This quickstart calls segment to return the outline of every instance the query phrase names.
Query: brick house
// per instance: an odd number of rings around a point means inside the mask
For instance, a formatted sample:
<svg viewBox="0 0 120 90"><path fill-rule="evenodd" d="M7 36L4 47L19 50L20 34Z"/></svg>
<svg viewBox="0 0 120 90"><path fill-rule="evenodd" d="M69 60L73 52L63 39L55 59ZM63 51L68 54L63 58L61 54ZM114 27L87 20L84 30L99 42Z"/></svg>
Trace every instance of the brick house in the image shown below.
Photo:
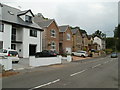
<svg viewBox="0 0 120 90"><path fill-rule="evenodd" d="M65 25L63 26L59 26L60 31L59 34L59 52L62 53L67 53L65 52L71 53L72 51L72 36L71 27L70 29L69 25Z"/></svg>
<svg viewBox="0 0 120 90"><path fill-rule="evenodd" d="M45 50L57 50L55 51L59 52L59 28L55 20L53 19L45 19L39 12L39 14L35 16L34 20L41 28L42 26L43 31L44 30L42 38L42 49Z"/></svg>
<svg viewBox="0 0 120 90"><path fill-rule="evenodd" d="M88 42L89 44L88 35L86 33L82 33L82 42L83 44L82 49L88 51Z"/></svg>
<svg viewBox="0 0 120 90"><path fill-rule="evenodd" d="M90 50L95 48L95 45L93 43L93 39L92 35L88 35L88 49Z"/></svg>
<svg viewBox="0 0 120 90"><path fill-rule="evenodd" d="M75 51L82 50L82 34L78 28L73 28L75 29L71 29L72 33L72 38L73 44L72 51L77 52Z"/></svg>

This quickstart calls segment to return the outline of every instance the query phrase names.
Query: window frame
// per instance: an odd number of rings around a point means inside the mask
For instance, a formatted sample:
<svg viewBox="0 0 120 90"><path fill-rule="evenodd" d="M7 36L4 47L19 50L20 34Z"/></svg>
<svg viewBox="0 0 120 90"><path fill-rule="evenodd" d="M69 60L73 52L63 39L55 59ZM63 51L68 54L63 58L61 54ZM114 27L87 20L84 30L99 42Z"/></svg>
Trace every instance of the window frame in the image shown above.
<svg viewBox="0 0 120 90"><path fill-rule="evenodd" d="M52 37L56 38L56 30L52 29L50 31L51 38ZM53 31L54 31L54 32L53 33Z"/></svg>
<svg viewBox="0 0 120 90"><path fill-rule="evenodd" d="M30 36L33 37L37 37L37 30L30 29Z"/></svg>
<svg viewBox="0 0 120 90"><path fill-rule="evenodd" d="M11 44L11 49L16 50L16 44Z"/></svg>
<svg viewBox="0 0 120 90"><path fill-rule="evenodd" d="M32 23L32 16L26 15L25 16L25 22Z"/></svg>
<svg viewBox="0 0 120 90"><path fill-rule="evenodd" d="M56 50L56 44L53 40L51 43L51 50ZM54 43L54 44L53 45L53 43ZM54 47L54 48L53 49L53 47Z"/></svg>
<svg viewBox="0 0 120 90"><path fill-rule="evenodd" d="M12 41L16 41L16 32L17 28L16 27L12 27L12 31L11 36L12 34L11 39ZM14 29L14 34L13 32Z"/></svg>
<svg viewBox="0 0 120 90"><path fill-rule="evenodd" d="M0 26L0 32L4 32L4 24L2 23L0 23L1 28Z"/></svg>
<svg viewBox="0 0 120 90"><path fill-rule="evenodd" d="M66 35L67 40L71 40L71 36L68 32ZM68 39L68 37L69 37L69 38Z"/></svg>

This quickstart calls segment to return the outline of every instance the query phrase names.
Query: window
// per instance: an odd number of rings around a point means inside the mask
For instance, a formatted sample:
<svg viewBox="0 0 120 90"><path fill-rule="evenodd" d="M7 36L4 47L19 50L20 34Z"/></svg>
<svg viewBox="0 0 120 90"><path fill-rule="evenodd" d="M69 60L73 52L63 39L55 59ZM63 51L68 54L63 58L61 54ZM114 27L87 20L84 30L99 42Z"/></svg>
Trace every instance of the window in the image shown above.
<svg viewBox="0 0 120 90"><path fill-rule="evenodd" d="M51 30L50 34L51 32L51 37L56 37L56 31L55 30Z"/></svg>
<svg viewBox="0 0 120 90"><path fill-rule="evenodd" d="M4 24L0 23L0 32L3 32L4 30Z"/></svg>
<svg viewBox="0 0 120 90"><path fill-rule="evenodd" d="M11 44L11 49L16 50L16 45L15 44Z"/></svg>
<svg viewBox="0 0 120 90"><path fill-rule="evenodd" d="M30 36L37 37L37 30L30 30Z"/></svg>
<svg viewBox="0 0 120 90"><path fill-rule="evenodd" d="M27 15L25 17L25 21L31 23L32 23L32 17Z"/></svg>
<svg viewBox="0 0 120 90"><path fill-rule="evenodd" d="M12 38L11 36L12 41L16 41L16 28L13 27L12 30Z"/></svg>
<svg viewBox="0 0 120 90"><path fill-rule="evenodd" d="M56 45L54 41L52 41L51 44L51 50L56 50Z"/></svg>
<svg viewBox="0 0 120 90"><path fill-rule="evenodd" d="M70 40L70 34L67 33L67 40Z"/></svg>

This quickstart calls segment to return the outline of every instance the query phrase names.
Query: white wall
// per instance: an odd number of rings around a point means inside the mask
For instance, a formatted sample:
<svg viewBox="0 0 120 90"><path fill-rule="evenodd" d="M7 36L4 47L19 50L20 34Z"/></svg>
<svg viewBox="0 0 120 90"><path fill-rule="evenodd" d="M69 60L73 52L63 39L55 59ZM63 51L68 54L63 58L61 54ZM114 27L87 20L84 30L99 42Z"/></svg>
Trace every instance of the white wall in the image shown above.
<svg viewBox="0 0 120 90"><path fill-rule="evenodd" d="M22 28L17 28L16 33L16 41L22 41L23 39L22 34L23 36L23 32Z"/></svg>
<svg viewBox="0 0 120 90"><path fill-rule="evenodd" d="M61 64L61 56L55 57L47 57L35 58L35 56L30 56L29 61L29 65L34 67L45 66L55 64Z"/></svg>
<svg viewBox="0 0 120 90"><path fill-rule="evenodd" d="M93 43L97 43L97 44L101 46L97 48L99 49L102 49L102 40L100 38L96 37L95 37L93 41Z"/></svg>
<svg viewBox="0 0 120 90"><path fill-rule="evenodd" d="M30 34L30 29L26 28L23 28L23 50L22 48L23 52L23 57L25 58L29 58L29 44L36 44L37 45L36 50L38 52L42 51L41 50L41 45L40 38L41 40L40 35L41 32L39 31L37 31L37 37L31 37Z"/></svg>
<svg viewBox="0 0 120 90"><path fill-rule="evenodd" d="M3 41L3 32L0 32L0 41Z"/></svg>
<svg viewBox="0 0 120 90"><path fill-rule="evenodd" d="M12 25L8 24L4 24L4 29L3 36L2 41L3 39L3 48L8 49L8 47L11 48L11 35Z"/></svg>

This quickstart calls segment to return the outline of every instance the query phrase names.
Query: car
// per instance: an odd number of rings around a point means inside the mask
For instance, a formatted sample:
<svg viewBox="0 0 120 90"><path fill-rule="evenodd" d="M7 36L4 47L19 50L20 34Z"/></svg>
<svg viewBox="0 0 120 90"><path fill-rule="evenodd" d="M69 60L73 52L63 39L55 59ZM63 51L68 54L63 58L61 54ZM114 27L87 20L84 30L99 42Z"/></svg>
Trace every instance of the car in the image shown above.
<svg viewBox="0 0 120 90"><path fill-rule="evenodd" d="M114 52L111 54L111 58L117 58L118 56L116 52Z"/></svg>
<svg viewBox="0 0 120 90"><path fill-rule="evenodd" d="M19 55L17 51L16 50L8 49L0 49L0 56L9 57L11 57L13 63L18 63L19 61Z"/></svg>
<svg viewBox="0 0 120 90"><path fill-rule="evenodd" d="M85 51L78 51L76 52L72 52L72 55L83 57L86 58L84 57L88 57L88 53Z"/></svg>
<svg viewBox="0 0 120 90"><path fill-rule="evenodd" d="M57 56L57 52L55 52L51 50L44 50L41 52L37 52L35 55L35 57L56 57Z"/></svg>

